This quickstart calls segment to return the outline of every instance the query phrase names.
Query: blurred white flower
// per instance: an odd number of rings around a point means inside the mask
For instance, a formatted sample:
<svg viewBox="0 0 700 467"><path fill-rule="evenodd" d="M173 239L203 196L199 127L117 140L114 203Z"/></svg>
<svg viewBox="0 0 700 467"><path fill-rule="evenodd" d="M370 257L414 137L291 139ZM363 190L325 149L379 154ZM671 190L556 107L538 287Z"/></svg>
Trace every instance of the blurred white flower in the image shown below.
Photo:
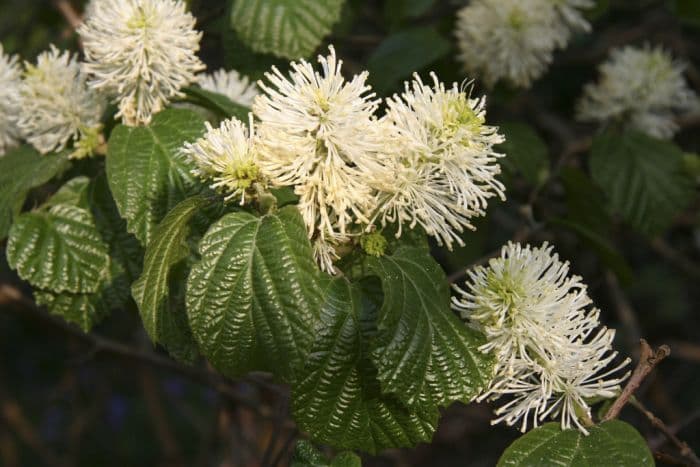
<svg viewBox="0 0 700 467"><path fill-rule="evenodd" d="M689 87L683 75L685 65L675 60L663 48L646 46L642 48L627 46L612 51L609 59L599 66L599 82L586 84L584 94L578 104L578 119L585 121L594 121L605 122L617 120L651 136L664 139L671 138L679 130L674 118L681 113L700 110L698 97Z"/></svg>
<svg viewBox="0 0 700 467"><path fill-rule="evenodd" d="M61 150L67 146L71 138L75 140L77 150L73 153L73 157L82 157L90 154L99 142L100 120L105 108L104 99L86 85L86 77L81 71L76 58L67 51L61 52L52 45L49 51L45 51L38 56L36 65L25 63L25 69L19 91L22 106L17 123L23 137L39 151L45 153Z"/></svg>
<svg viewBox="0 0 700 467"><path fill-rule="evenodd" d="M85 21L78 31L82 38L86 61L83 68L90 76L90 86L103 92L114 98L119 107L118 115L126 125L148 124L153 114L159 112L171 99L182 95L180 89L196 81L195 73L205 68L196 55L202 34L194 29L195 19L186 9L185 3L180 0L92 0L86 12Z"/></svg>
<svg viewBox="0 0 700 467"><path fill-rule="evenodd" d="M315 71L310 63L303 60L291 64L292 71L287 79L277 68L265 75L269 83L257 83L264 93L256 97L253 109L260 122L258 129L260 145L260 167L275 185L294 186L296 194L300 196L299 207L311 238L317 237L327 244L346 241L354 224L369 222L367 216L374 198L374 191L369 182L380 167L379 158L387 143L373 114L378 104L366 83L367 72L357 75L347 82L341 73L342 61L338 61L331 45L329 57L318 57L323 72ZM323 258L332 257L324 253Z"/></svg>
<svg viewBox="0 0 700 467"><path fill-rule="evenodd" d="M235 118L223 121L218 128L214 128L206 121L206 133L194 143L185 143L182 153L196 164L196 168L193 173L205 181L213 181L212 188L225 194L225 200L240 198L240 205L244 204L256 195L257 184L264 184L257 162L257 154L254 139L254 129L252 115L248 127Z"/></svg>
<svg viewBox="0 0 700 467"><path fill-rule="evenodd" d="M487 341L479 350L493 353L496 359L495 376L489 388L480 398L498 399L503 396L512 396L511 400L497 409L495 423L504 422L510 425L520 423L523 432L531 421L535 427L547 417L559 417L563 429L575 427L586 433L587 420L591 419L589 401L596 397L612 398L627 375L616 377L617 372L628 364L627 360L611 369L609 365L618 355L611 349L615 331L600 326L598 309L590 307L591 301L579 276L569 276L569 263L563 263L546 243L539 248L510 243L503 247L500 257L490 261L487 267L479 266L468 272L467 291L455 287L461 298L453 297L453 306L469 324L485 334Z"/></svg>
<svg viewBox="0 0 700 467"><path fill-rule="evenodd" d="M248 107L252 105L254 99L259 93L256 84L251 82L248 77L240 74L235 70L228 70L221 69L209 74L202 74L198 76L198 83L203 89L224 95L235 103Z"/></svg>
<svg viewBox="0 0 700 467"><path fill-rule="evenodd" d="M480 77L489 87L504 78L519 87L528 87L532 81L543 74L551 61L554 50L565 43L568 37L568 32L566 28L561 27L559 16L549 0L475 0L458 12L455 32L460 53L458 57L463 63L469 75Z"/></svg>
<svg viewBox="0 0 700 467"><path fill-rule="evenodd" d="M4 155L6 150L16 145L20 136L19 131L16 125L16 120L20 110L19 99L19 91L21 71L16 56L9 56L4 53L2 45L0 43L0 156Z"/></svg>
<svg viewBox="0 0 700 467"><path fill-rule="evenodd" d="M589 9L595 6L595 0L550 0L557 10L564 25L572 31L582 31L587 32L591 30L591 25L584 16L581 10Z"/></svg>
<svg viewBox="0 0 700 467"><path fill-rule="evenodd" d="M492 146L503 142L504 138L497 133L497 127L485 125L485 100L472 98L455 83L448 90L435 74L431 74L433 87L424 84L419 76L415 74L413 83L406 83L404 93L387 100L387 110L384 121L390 125L383 133L393 136L390 147L392 159L385 162L386 168L380 173L384 175L375 185L380 192L378 196L378 216L384 226L389 222L408 223L412 229L417 223L440 243L451 249L453 241L463 244L459 234L466 228L473 228L470 219L484 214L489 198L498 196L505 200L504 187L495 177L501 172L497 159L503 156L494 150ZM402 234L400 225L396 235Z"/></svg>

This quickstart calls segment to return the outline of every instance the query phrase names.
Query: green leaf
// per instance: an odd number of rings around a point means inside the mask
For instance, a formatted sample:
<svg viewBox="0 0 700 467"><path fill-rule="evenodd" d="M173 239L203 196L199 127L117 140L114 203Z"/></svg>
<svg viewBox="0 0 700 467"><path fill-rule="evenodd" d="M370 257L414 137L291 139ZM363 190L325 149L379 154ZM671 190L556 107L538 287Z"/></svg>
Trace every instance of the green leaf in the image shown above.
<svg viewBox="0 0 700 467"><path fill-rule="evenodd" d="M225 118L235 117L246 124L248 121L248 115L251 111L249 108L234 102L226 96L221 94L209 91L196 86L183 89L183 92L195 103L214 112L218 115Z"/></svg>
<svg viewBox="0 0 700 467"><path fill-rule="evenodd" d="M201 261L192 266L187 287L187 311L192 331L201 351L220 372L232 377L239 376L253 370L266 370L274 372L286 380L293 380L303 364L313 339L313 327L317 317L320 298L319 273L314 260L303 221L295 206L289 206L261 218L242 212L229 213L212 225L200 242Z"/></svg>
<svg viewBox="0 0 700 467"><path fill-rule="evenodd" d="M7 256L9 265L18 272L19 276L38 288L59 292L87 293L96 291L100 284L102 276L109 265L108 247L102 240L89 212L84 209L69 205L55 205L47 212L37 211L26 213L18 217L11 229L7 247Z"/></svg>
<svg viewBox="0 0 700 467"><path fill-rule="evenodd" d="M205 206L206 200L202 197L193 197L183 201L167 214L154 231L153 239L146 249L143 272L137 281L132 285L132 294L138 306L144 326L153 343L159 343L169 350L173 349L179 355L194 355L196 351L192 335L188 325L184 307L172 307L170 284L171 269L190 255L190 250L187 244L187 237L190 231L190 219Z"/></svg>
<svg viewBox="0 0 700 467"><path fill-rule="evenodd" d="M85 332L89 332L91 328L105 316L105 307L99 302L100 298L99 294L85 294L57 293L37 289L34 292L34 297L38 305L46 306L50 313L60 316L65 320L78 326Z"/></svg>
<svg viewBox="0 0 700 467"><path fill-rule="evenodd" d="M402 31L389 36L379 45L368 59L367 68L370 74L370 81L375 89L381 94L387 92L402 79L409 77L412 73L426 67L448 53L450 49L450 43L438 33L436 29L431 27L420 27Z"/></svg>
<svg viewBox="0 0 700 467"><path fill-rule="evenodd" d="M484 337L459 320L451 311L449 289L444 273L440 267L425 249L412 247L400 247L390 256L368 259L369 268L381 279L384 296L384 302L379 313L376 342L371 357L377 368L383 391L393 393L406 404L413 405L418 402L421 395L427 393L438 405L445 406L454 401L470 402L490 381L493 363L492 358L480 352L477 348L484 343Z"/></svg>
<svg viewBox="0 0 700 467"><path fill-rule="evenodd" d="M338 21L344 0L235 0L231 14L231 23L241 40L257 52L268 53L291 59L295 59L308 56L318 47L325 36L330 33L332 25Z"/></svg>
<svg viewBox="0 0 700 467"><path fill-rule="evenodd" d="M385 13L388 20L395 23L405 18L413 18L418 17L426 13L431 6L435 3L435 0L387 0L385 7Z"/></svg>
<svg viewBox="0 0 700 467"><path fill-rule="evenodd" d="M530 126L519 122L506 122L499 125L500 132L505 136L505 142L497 146L498 151L505 154L505 158L500 159L501 164L510 171L520 173L531 185L539 185L547 179L549 172L549 152L546 144Z"/></svg>
<svg viewBox="0 0 700 467"><path fill-rule="evenodd" d="M89 177L83 176L79 176L70 180L63 185L44 203L42 207L46 208L60 204L67 204L83 208L87 208L87 191L90 181Z"/></svg>
<svg viewBox="0 0 700 467"><path fill-rule="evenodd" d="M15 216L19 214L27 195L31 189L42 185L67 168L69 164L67 153L52 154L43 156L29 146L22 146L8 152L0 158L0 241L6 237Z"/></svg>
<svg viewBox="0 0 700 467"><path fill-rule="evenodd" d="M605 197L601 190L580 169L564 168L560 175L566 194L567 213L565 218L559 218L549 219L549 221L574 231L579 237L593 248L604 263L611 268L623 283L628 283L632 278L632 271L619 250L611 241L612 235L612 225L610 217L605 210Z"/></svg>
<svg viewBox="0 0 700 467"><path fill-rule="evenodd" d="M673 8L675 13L682 22L698 27L700 27L700 3L696 0L675 0L673 3Z"/></svg>
<svg viewBox="0 0 700 467"><path fill-rule="evenodd" d="M92 327L108 315L111 310L120 308L123 306L128 293L128 283L124 280L123 271L118 263L112 261L110 270L101 279L99 290L93 293L78 293L62 292L58 293L46 290L35 289L34 296L37 303L46 307L50 313L60 316L65 320L78 326L85 332L89 332Z"/></svg>
<svg viewBox="0 0 700 467"><path fill-rule="evenodd" d="M224 57L224 64L226 69L234 69L254 80L260 79L274 66L284 71L289 65L289 61L270 54L257 53L251 50L249 46L239 39L237 32L226 23L221 34Z"/></svg>
<svg viewBox="0 0 700 467"><path fill-rule="evenodd" d="M556 465L563 467L596 467L609 465L619 467L634 467L655 466L653 458L645 441L633 427L621 421L612 420L590 428L588 437L576 430L561 430L558 423L548 423L532 430L512 443L504 452L498 463L498 467L513 466L521 467L530 466Z"/></svg>
<svg viewBox="0 0 700 467"><path fill-rule="evenodd" d="M328 461L326 457L310 442L302 439L297 442L290 464L291 467L361 467L361 459L355 454L351 452L340 452L332 461Z"/></svg>
<svg viewBox="0 0 700 467"><path fill-rule="evenodd" d="M302 439L297 442L295 448L290 464L291 467L306 467L327 466L328 462L324 455L310 442Z"/></svg>
<svg viewBox="0 0 700 467"><path fill-rule="evenodd" d="M193 166L177 153L185 142L197 139L204 131L204 122L196 112L184 109L168 109L157 114L149 126L131 127L120 125L113 130L109 139L107 161L107 178L115 201L122 217L126 219L128 231L134 234L143 245L147 245L151 238L154 228L167 212L179 202L198 191L198 184L191 172Z"/></svg>
<svg viewBox="0 0 700 467"><path fill-rule="evenodd" d="M132 234L128 233L125 220L119 216L119 211L111 194L105 174L101 174L91 181L87 189L87 203L91 212L97 228L102 238L108 244L110 257L121 265L121 274L129 285L137 278L141 271L144 252L139 242ZM130 294L128 286L126 291L127 298Z"/></svg>
<svg viewBox="0 0 700 467"><path fill-rule="evenodd" d="M362 463L360 457L355 454L351 452L346 451L338 454L330 463L330 467L361 467Z"/></svg>
<svg viewBox="0 0 700 467"><path fill-rule="evenodd" d="M341 277L330 282L326 289L315 341L300 379L293 389L293 411L297 422L302 430L307 431L315 441L346 449L359 449L375 453L386 448L412 446L421 441L428 441L435 429L438 413L436 406L417 407L411 412L393 396L382 396L376 370L370 360L369 342L375 331L376 314L358 288Z"/></svg>
<svg viewBox="0 0 700 467"><path fill-rule="evenodd" d="M596 137L593 142L590 159L591 176L607 195L613 211L622 215L628 223L643 233L655 235L665 230L693 198L693 184L683 167L683 152L670 142L655 139L641 133L629 131L622 134L608 132Z"/></svg>

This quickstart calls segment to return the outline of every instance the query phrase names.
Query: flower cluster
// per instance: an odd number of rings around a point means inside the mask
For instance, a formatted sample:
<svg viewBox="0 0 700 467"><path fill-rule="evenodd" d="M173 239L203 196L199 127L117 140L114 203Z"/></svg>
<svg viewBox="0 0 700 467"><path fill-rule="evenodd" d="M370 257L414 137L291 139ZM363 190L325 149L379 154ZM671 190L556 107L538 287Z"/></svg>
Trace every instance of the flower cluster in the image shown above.
<svg viewBox="0 0 700 467"><path fill-rule="evenodd" d="M16 119L19 114L20 109L19 100L19 89L21 73L17 57L4 55L2 44L0 44L0 156L4 155L5 151L16 144L19 138L19 130L16 125Z"/></svg>
<svg viewBox="0 0 700 467"><path fill-rule="evenodd" d="M62 150L72 144L71 158L87 157L104 149L101 119L105 110L107 97L115 98L119 108L117 115L126 125L145 124L174 97L180 96L182 87L197 80L196 73L205 67L196 56L201 34L194 30L194 18L185 11L185 3L180 0L91 0L85 12L86 21L79 27L87 62L79 63L75 55L52 47L38 56L35 64L25 63L24 71L20 69L17 58L5 56L0 44L0 155L22 138L44 154ZM233 100L248 106L257 91L236 73L221 73L201 77L202 85L224 93Z"/></svg>
<svg viewBox="0 0 700 467"><path fill-rule="evenodd" d="M254 141L254 125L251 117L248 129L242 122L235 119L230 119L223 122L219 128L212 128L208 122L205 124L208 132L194 143L186 143L181 153L197 164L194 174L205 180L213 180L212 188L225 194L225 200L240 198L241 205L258 191L265 188L265 183L257 164L257 147Z"/></svg>
<svg viewBox="0 0 700 467"><path fill-rule="evenodd" d="M500 257L490 261L488 267L479 266L469 271L465 290L455 287L461 298L453 297L453 306L469 324L485 334L487 341L479 350L492 353L496 356L495 376L490 386L481 398L498 399L503 396L512 396L510 400L496 410L494 423L503 422L509 425L520 423L523 432L531 421L536 426L547 417L559 417L563 429L576 427L586 434L586 426L591 418L589 403L597 397L610 398L619 390L619 385L627 376L615 376L619 370L628 364L627 360L609 370L609 364L618 356L611 346L615 331L600 326L598 309L592 307L585 285L578 276L569 276L569 264L561 261L546 243L539 248L510 243L503 247Z"/></svg>
<svg viewBox="0 0 700 467"><path fill-rule="evenodd" d="M182 95L180 89L196 80L195 74L205 67L196 55L202 34L194 29L195 19L186 9L185 3L180 0L92 0L87 9L85 21L78 31L82 39L86 60L83 68L90 76L90 86L114 98L119 108L118 116L128 125L148 124L153 115L162 109L171 99Z"/></svg>
<svg viewBox="0 0 700 467"><path fill-rule="evenodd" d="M470 219L484 214L488 198L504 195L504 186L494 178L501 172L493 146L504 141L495 127L485 125L484 100L472 98L455 84L448 89L432 74L433 86L427 86L417 75L402 95L387 100L387 113L380 118L375 114L380 102L366 85L367 71L346 80L341 73L342 64L331 45L329 56L319 58L322 70L317 72L308 61L292 62L289 77L275 68L266 75L267 81L257 83L263 92L254 100L253 109L258 121L254 137L241 134L240 123L224 122L219 130L211 130L196 144L186 146L184 151L198 166L198 174L214 181L213 187L225 190L230 198L242 195L251 178L277 186L291 186L299 197L298 206L313 244L317 261L325 271L334 272L333 262L339 257L338 248L390 223L398 223L397 236L401 236L403 223L412 228L418 225L448 247L462 242L459 233L471 226ZM240 164L246 165L246 180L231 166Z"/></svg>
<svg viewBox="0 0 700 467"><path fill-rule="evenodd" d="M249 78L240 74L235 70L228 70L221 69L209 74L198 75L197 82L203 89L213 92L221 94L227 97L233 102L248 107L252 105L254 99L259 93L256 84L250 82Z"/></svg>
<svg viewBox="0 0 700 467"><path fill-rule="evenodd" d="M42 53L38 56L36 65L26 63L22 82L19 87L19 93L22 110L17 119L17 126L26 140L42 153L63 150L72 138L76 143L76 150L71 156L76 157L83 157L90 154L96 144L101 126L100 120L105 107L105 101L87 86L85 77L76 58L66 51L61 52L52 45L50 50Z"/></svg>
<svg viewBox="0 0 700 467"><path fill-rule="evenodd" d="M449 89L432 73L433 87L428 86L416 75L412 84L406 84L404 94L388 99L385 119L393 130L394 139L388 174L382 181L378 198L379 212L383 226L388 221L408 222L411 227L418 224L441 244L451 247L453 241L463 245L460 235L464 228L473 228L470 219L484 214L488 198L499 195L504 200L504 186L494 177L501 172L496 159L504 155L495 152L492 146L504 142L496 127L485 125L485 100L472 98L455 84Z"/></svg>
<svg viewBox="0 0 700 467"><path fill-rule="evenodd" d="M630 127L656 137L666 139L672 137L679 128L674 120L677 114L700 109L700 102L697 95L690 89L683 75L685 65L676 61L663 48L646 46L642 48L628 46L613 50L608 61L604 62L599 69L600 77L598 82L588 84L578 105L578 119L585 121L596 121L605 122L617 120L625 123Z"/></svg>
<svg viewBox="0 0 700 467"><path fill-rule="evenodd" d="M565 47L574 31L587 31L591 28L579 10L593 6L593 0L475 0L459 11L455 31L460 52L458 57L463 63L468 72L481 78L490 86L502 79L507 80L518 87L529 87L532 81L543 74L551 61L555 50Z"/></svg>

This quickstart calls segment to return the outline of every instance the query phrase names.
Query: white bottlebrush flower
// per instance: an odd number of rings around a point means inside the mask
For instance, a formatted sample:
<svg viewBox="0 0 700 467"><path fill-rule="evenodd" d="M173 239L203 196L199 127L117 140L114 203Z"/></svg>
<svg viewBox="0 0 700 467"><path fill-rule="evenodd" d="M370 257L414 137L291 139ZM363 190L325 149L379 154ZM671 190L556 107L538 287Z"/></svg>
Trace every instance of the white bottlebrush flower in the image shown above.
<svg viewBox="0 0 700 467"><path fill-rule="evenodd" d="M411 228L418 224L441 244L451 248L453 241L463 244L459 234L466 228L473 228L470 219L484 214L489 198L497 196L504 200L504 186L495 178L500 172L498 158L504 156L494 151L493 146L504 141L496 127L485 125L485 99L473 99L455 83L449 88L439 81L435 74L431 74L433 86L425 85L417 74L410 85L406 82L404 94L387 100L387 110L384 122L390 125L384 133L391 136L391 160L386 162L388 169L381 172L384 176L376 186L381 192L378 197L379 210L376 215L385 226L388 222L408 223ZM402 232L399 225L398 236Z"/></svg>
<svg viewBox="0 0 700 467"><path fill-rule="evenodd" d="M586 85L584 94L578 104L578 118L583 121L594 121L605 122L618 120L625 123L630 127L659 138L671 138L679 128L673 119L680 113L700 110L698 97L689 87L683 75L685 65L673 59L663 48L646 46L642 48L628 46L612 50L609 59L599 66L599 82Z"/></svg>
<svg viewBox="0 0 700 467"><path fill-rule="evenodd" d="M255 98L253 109L260 122L258 132L261 149L260 166L275 185L294 186L296 194L300 196L299 207L311 238L315 236L328 243L343 241L351 232L351 227L358 222L368 222L367 215L372 203L374 191L368 182L379 167L379 156L387 143L373 115L378 104L366 83L367 72L357 75L347 82L341 73L342 61L337 60L334 49L330 46L330 56L319 58L323 72L316 72L309 62L292 63L290 76L286 77L276 68L265 76L269 83L257 83L264 93Z"/></svg>
<svg viewBox="0 0 700 467"><path fill-rule="evenodd" d="M334 261L340 258L336 251L336 245L327 240L323 239L319 237L314 240L312 245L314 258L320 269L330 274L336 274L336 269L334 265ZM347 242L347 239L343 240Z"/></svg>
<svg viewBox="0 0 700 467"><path fill-rule="evenodd" d="M247 107L251 106L255 97L259 94L256 84L250 82L249 78L239 73L235 70L228 70L221 69L209 74L202 74L198 76L198 83L203 89L224 95L234 102Z"/></svg>
<svg viewBox="0 0 700 467"><path fill-rule="evenodd" d="M19 138L19 131L16 125L16 119L19 113L20 108L19 101L19 90L21 73L17 57L6 55L3 50L2 44L0 44L0 156L4 155L7 149L16 145Z"/></svg>
<svg viewBox="0 0 700 467"><path fill-rule="evenodd" d="M536 425L548 417L559 417L564 429L575 427L584 432L590 413L589 401L597 397L612 398L624 378L614 376L628 361L609 370L609 365L618 355L612 349L613 331L599 325L599 309L591 308L585 285L578 276L570 276L568 263L562 262L546 243L539 248L510 243L502 249L501 256L490 261L487 267L479 266L468 272L467 291L455 288L462 298L453 298L453 306L469 324L483 332L487 341L479 350L493 353L496 359L495 376L490 386L481 398L497 399L503 396L512 396L511 400L497 409L494 423L521 424L521 430L525 431L530 422Z"/></svg>
<svg viewBox="0 0 700 467"><path fill-rule="evenodd" d="M114 98L119 107L118 116L128 125L148 124L152 115L160 111L171 99L182 95L180 89L196 80L195 74L205 67L196 55L202 34L194 29L195 19L186 9L185 3L180 0L92 0L86 12L85 21L78 31L82 38L86 61L83 68L91 76L90 85Z"/></svg>
<svg viewBox="0 0 700 467"><path fill-rule="evenodd" d="M45 153L61 150L66 147L71 139L75 141L77 149L73 155L77 157L88 155L96 147L87 147L99 143L100 120L105 108L105 103L102 97L87 87L85 77L76 58L67 51L61 52L52 45L49 51L45 51L38 56L36 65L26 63L20 90L21 108L17 124L24 138L40 152Z"/></svg>
<svg viewBox="0 0 700 467"><path fill-rule="evenodd" d="M558 12L562 21L563 25L573 31L582 31L587 32L591 30L591 25L584 16L582 11L591 8L595 6L595 0L550 0Z"/></svg>
<svg viewBox="0 0 700 467"><path fill-rule="evenodd" d="M558 11L554 8L550 0L474 0L458 12L455 32L460 52L458 56L471 76L479 76L489 87L502 78L520 87L528 87L532 81L543 74L552 60L553 51L564 45L569 35L568 28L563 27Z"/></svg>
<svg viewBox="0 0 700 467"><path fill-rule="evenodd" d="M212 188L225 194L225 200L240 198L240 205L244 204L256 195L256 190L264 187L264 181L257 163L257 151L254 138L254 127L251 115L248 129L245 124L234 118L223 121L218 128L214 128L206 121L206 133L194 143L186 143L181 152L195 163L196 169L192 172L205 181L213 181Z"/></svg>

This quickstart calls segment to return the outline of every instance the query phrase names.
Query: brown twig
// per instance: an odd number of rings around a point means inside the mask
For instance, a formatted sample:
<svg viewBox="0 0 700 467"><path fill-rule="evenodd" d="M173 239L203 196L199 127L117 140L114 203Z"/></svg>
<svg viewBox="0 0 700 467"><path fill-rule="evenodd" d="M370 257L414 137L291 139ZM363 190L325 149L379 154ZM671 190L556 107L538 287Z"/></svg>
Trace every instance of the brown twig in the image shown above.
<svg viewBox="0 0 700 467"><path fill-rule="evenodd" d="M73 30L75 30L81 25L82 21L81 15L77 13L77 12L71 3L67 0L53 0L54 7L58 10Z"/></svg>
<svg viewBox="0 0 700 467"><path fill-rule="evenodd" d="M639 400L632 398L629 402L631 406L635 407L639 411L650 421L653 426L663 433L666 438L678 449L681 455L692 462L692 465L700 466L700 459L690 447L687 443L679 439L675 434L668 426L645 407Z"/></svg>
<svg viewBox="0 0 700 467"><path fill-rule="evenodd" d="M688 361L693 362L700 363L700 345L690 342L677 341L673 341L669 344L672 350L672 354L674 358Z"/></svg>
<svg viewBox="0 0 700 467"><path fill-rule="evenodd" d="M622 409L627 403L633 395L644 379L660 362L670 354L669 346L663 345L654 351L644 339L640 339L640 359L627 384L622 391L619 397L615 400L606 414L603 418L603 422L617 417Z"/></svg>
<svg viewBox="0 0 700 467"><path fill-rule="evenodd" d="M17 436L21 440L36 453L46 466L61 467L65 465L53 451L43 443L40 435L24 414L21 407L18 402L11 398L0 385L0 424L10 428Z"/></svg>
<svg viewBox="0 0 700 467"><path fill-rule="evenodd" d="M660 451L656 451L652 453L656 460L664 463L665 464L671 465L688 466L687 462L674 456L668 454Z"/></svg>

